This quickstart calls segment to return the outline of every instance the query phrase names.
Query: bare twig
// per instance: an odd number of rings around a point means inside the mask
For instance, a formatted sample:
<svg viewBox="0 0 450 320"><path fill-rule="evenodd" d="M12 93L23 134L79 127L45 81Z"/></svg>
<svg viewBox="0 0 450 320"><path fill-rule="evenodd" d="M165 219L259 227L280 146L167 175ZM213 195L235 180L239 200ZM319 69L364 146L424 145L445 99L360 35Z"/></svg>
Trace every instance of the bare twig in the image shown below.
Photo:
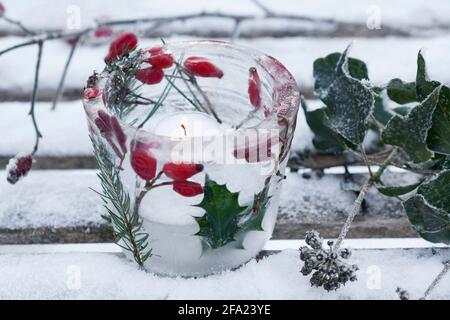
<svg viewBox="0 0 450 320"><path fill-rule="evenodd" d="M64 88L64 84L68 69L72 60L75 51L80 39L81 35L75 38L71 49L64 68L63 71L60 81L58 85L56 93L54 97L53 104L51 109L55 111L58 102L62 94Z"/></svg>
<svg viewBox="0 0 450 320"><path fill-rule="evenodd" d="M8 23L16 26L21 30L28 35L34 35L37 33L33 31L24 26L20 21L13 19L10 18L4 15L0 17L2 19Z"/></svg>
<svg viewBox="0 0 450 320"><path fill-rule="evenodd" d="M421 300L425 300L439 283L450 269L450 260L446 262L445 262L442 270L436 277L432 282L425 292L423 298L422 296Z"/></svg>
<svg viewBox="0 0 450 320"><path fill-rule="evenodd" d="M233 43L234 43L239 36L240 35L241 27L241 20L237 19L235 22L235 24L230 36L230 42Z"/></svg>
<svg viewBox="0 0 450 320"><path fill-rule="evenodd" d="M333 248L334 251L338 251L349 230L352 223L355 217L359 212L363 201L369 190L378 180L381 176L387 167L394 159L397 155L399 149L394 148L389 155L383 162L380 166L378 170L368 180L363 186L357 198L354 203L352 208L342 229L338 238Z"/></svg>
<svg viewBox="0 0 450 320"><path fill-rule="evenodd" d="M253 3L265 13L267 17L273 16L274 14L268 7L264 5L258 0L253 0Z"/></svg>
<svg viewBox="0 0 450 320"><path fill-rule="evenodd" d="M33 125L34 127L36 136L35 143L32 153L33 156L37 151L39 146L39 141L42 137L42 135L37 125L35 114L35 106L37 95L38 89L39 75L41 63L43 44L43 42L38 42L38 53L35 71L35 76L32 96L31 105L29 113L30 117L31 115Z"/></svg>

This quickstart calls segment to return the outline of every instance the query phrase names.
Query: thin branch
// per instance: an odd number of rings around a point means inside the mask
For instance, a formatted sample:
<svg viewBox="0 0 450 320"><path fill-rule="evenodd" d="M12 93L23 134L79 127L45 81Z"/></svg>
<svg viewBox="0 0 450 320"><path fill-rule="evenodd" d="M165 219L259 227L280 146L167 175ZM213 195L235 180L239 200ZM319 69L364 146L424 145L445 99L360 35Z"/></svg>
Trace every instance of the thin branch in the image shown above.
<svg viewBox="0 0 450 320"><path fill-rule="evenodd" d="M20 29L25 33L29 35L35 35L36 33L23 25L21 21L15 20L3 15L1 18L8 23L14 25Z"/></svg>
<svg viewBox="0 0 450 320"><path fill-rule="evenodd" d="M253 3L264 12L267 17L273 16L274 14L268 7L264 5L258 0L253 0Z"/></svg>
<svg viewBox="0 0 450 320"><path fill-rule="evenodd" d="M354 219L359 212L363 201L369 190L378 180L388 166L394 159L397 155L399 149L394 148L386 159L382 163L379 168L367 182L363 186L357 198L354 203L352 208L342 229L338 238L333 248L334 251L338 251L349 230L352 223Z"/></svg>
<svg viewBox="0 0 450 320"><path fill-rule="evenodd" d="M68 69L72 60L75 51L80 39L81 35L75 38L75 42L73 43L68 57L65 64L63 72L58 85L56 93L54 97L53 104L51 110L55 110L58 102L62 94L64 88L64 84Z"/></svg>
<svg viewBox="0 0 450 320"><path fill-rule="evenodd" d="M235 24L230 36L230 42L233 43L238 39L240 34L241 28L241 24L242 20L237 19L235 22Z"/></svg>
<svg viewBox="0 0 450 320"><path fill-rule="evenodd" d="M440 283L443 278L450 269L450 260L446 262L445 262L442 270L436 277L429 286L425 292L423 298L422 296L421 300L425 300L439 283Z"/></svg>
<svg viewBox="0 0 450 320"><path fill-rule="evenodd" d="M33 125L34 127L36 136L35 143L32 153L33 156L37 151L39 146L39 141L42 137L42 135L37 125L37 123L35 115L35 106L37 95L38 90L39 74L41 63L42 54L43 46L43 42L38 42L38 53L35 71L35 74L33 90L31 104L29 115L31 116Z"/></svg>

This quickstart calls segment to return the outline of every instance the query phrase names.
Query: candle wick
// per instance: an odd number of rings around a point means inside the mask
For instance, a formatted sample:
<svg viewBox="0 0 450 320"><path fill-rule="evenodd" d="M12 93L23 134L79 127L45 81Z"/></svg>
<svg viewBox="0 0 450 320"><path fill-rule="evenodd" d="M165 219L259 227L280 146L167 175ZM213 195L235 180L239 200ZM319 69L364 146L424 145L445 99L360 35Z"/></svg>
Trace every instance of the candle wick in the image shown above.
<svg viewBox="0 0 450 320"><path fill-rule="evenodd" d="M187 136L186 128L184 124L181 124L181 126L184 131L184 135Z"/></svg>

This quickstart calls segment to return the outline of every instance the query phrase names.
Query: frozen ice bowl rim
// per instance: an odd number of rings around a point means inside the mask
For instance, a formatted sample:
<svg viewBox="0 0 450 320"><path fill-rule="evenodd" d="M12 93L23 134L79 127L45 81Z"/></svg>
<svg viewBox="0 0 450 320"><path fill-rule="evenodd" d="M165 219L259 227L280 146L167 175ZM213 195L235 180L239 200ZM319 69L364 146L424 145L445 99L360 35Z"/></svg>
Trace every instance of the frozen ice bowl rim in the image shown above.
<svg viewBox="0 0 450 320"><path fill-rule="evenodd" d="M277 59L258 50L244 46L232 44L226 41L212 40L188 40L172 42L162 45L163 48L183 48L195 46L206 46L215 47L219 46L228 50L232 50L238 53L252 58L258 66L262 68L281 87L288 86L289 94L281 97L276 110L277 116L283 116L289 119L288 127L293 131L295 130L297 113L300 105L300 92L294 77L284 65ZM138 132L144 136L148 135L160 139L173 141L182 140L185 138L175 138L158 134L143 128L138 128L117 117L117 119L122 127L134 131ZM99 74L104 80L98 88L103 91L107 78L104 71ZM114 115L103 102L101 110L106 112L110 115ZM83 104L86 105L93 103L83 96ZM280 77L281 73L285 76ZM284 79L284 81L279 80Z"/></svg>

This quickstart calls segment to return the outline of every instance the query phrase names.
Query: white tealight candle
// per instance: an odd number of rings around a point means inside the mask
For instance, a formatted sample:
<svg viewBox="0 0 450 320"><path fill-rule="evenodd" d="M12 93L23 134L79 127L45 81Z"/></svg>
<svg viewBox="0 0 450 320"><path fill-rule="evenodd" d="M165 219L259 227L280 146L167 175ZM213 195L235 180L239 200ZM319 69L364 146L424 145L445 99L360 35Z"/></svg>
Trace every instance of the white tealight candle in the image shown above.
<svg viewBox="0 0 450 320"><path fill-rule="evenodd" d="M212 136L221 134L222 129L220 124L212 117L207 114L199 112L175 112L177 113L172 113L162 116L155 125L153 132L158 135L174 138Z"/></svg>

